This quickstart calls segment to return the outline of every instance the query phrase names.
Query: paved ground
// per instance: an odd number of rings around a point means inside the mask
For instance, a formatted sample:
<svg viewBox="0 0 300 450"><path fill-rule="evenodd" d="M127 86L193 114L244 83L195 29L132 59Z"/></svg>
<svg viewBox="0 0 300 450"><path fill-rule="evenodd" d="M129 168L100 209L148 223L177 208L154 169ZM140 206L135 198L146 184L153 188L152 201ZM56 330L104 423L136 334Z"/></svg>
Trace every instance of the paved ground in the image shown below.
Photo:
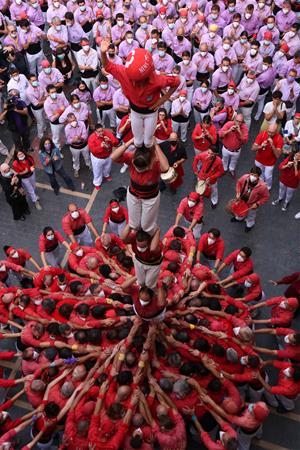
<svg viewBox="0 0 300 450"><path fill-rule="evenodd" d="M284 290L270 286L268 279L275 279L299 269L299 254L300 244L299 221L294 220L294 214L300 210L300 192L296 194L290 207L284 214L279 207L273 207L270 202L259 211L257 225L249 234L244 233L243 225L230 223L230 218L225 209L226 202L233 197L235 183L230 176L226 174L219 183L219 204L217 210L211 210L209 203L206 203L204 231L213 226L220 228L226 244L225 252L227 254L234 249L246 245L252 248L256 271L261 275L265 292L268 297L279 294ZM41 170L37 170L38 192L43 209L40 213L31 207L32 214L23 222L14 222L11 211L3 197L0 193L0 227L1 245L12 244L28 249L35 258L39 259L37 243L43 226L50 225L61 230L61 218L69 202L76 202L79 206L87 208L93 217L96 226L100 231L102 224L101 219L113 189L128 183L128 174L120 175L118 165L114 165L112 171L113 181L106 184L101 192L94 191L91 182L91 174L85 167L80 173L80 179L75 181L76 192L65 191L56 197L50 187L46 176ZM252 448L262 448L274 450L300 450L300 403L295 412L282 416L273 411L264 427L263 439ZM191 167L193 156L193 150L190 140L187 145L189 159L185 166L185 184L174 197L166 190L162 195L159 222L163 233L174 223L176 208L181 198L192 190L195 182ZM243 149L238 168L238 177L249 170L253 164L254 158L250 148L258 129L257 125L251 133L248 145ZM0 126L0 138L11 148L12 144L7 128ZM65 156L64 162L65 168L71 173L70 153L67 148L63 151ZM257 342L266 346L275 345L273 338L261 337ZM17 370L15 364L5 364L10 377L15 377ZM275 176L271 198L276 198L278 186L277 170ZM28 406L19 401L15 413L20 414L19 409ZM299 319L294 324L299 330ZM4 341L3 345L7 348L9 343ZM189 449L195 448L191 443Z"/></svg>

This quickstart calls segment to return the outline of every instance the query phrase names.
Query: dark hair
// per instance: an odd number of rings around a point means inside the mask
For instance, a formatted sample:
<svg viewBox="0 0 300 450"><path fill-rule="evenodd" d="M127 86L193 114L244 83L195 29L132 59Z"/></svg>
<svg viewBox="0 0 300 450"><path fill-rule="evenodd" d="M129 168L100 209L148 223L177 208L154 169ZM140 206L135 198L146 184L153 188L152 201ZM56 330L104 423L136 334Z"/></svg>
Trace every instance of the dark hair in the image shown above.
<svg viewBox="0 0 300 450"><path fill-rule="evenodd" d="M48 347L50 348L46 348L43 353L44 353L44 356L51 362L53 362L58 352L56 348L54 347Z"/></svg>
<svg viewBox="0 0 300 450"><path fill-rule="evenodd" d="M252 250L248 247L243 247L239 250L241 251L248 257L250 257L252 253Z"/></svg>
<svg viewBox="0 0 300 450"><path fill-rule="evenodd" d="M219 379L212 379L207 386L207 389L213 392L219 392L221 390L222 384Z"/></svg>
<svg viewBox="0 0 300 450"><path fill-rule="evenodd" d="M53 418L57 417L60 411L60 408L58 404L52 401L51 401L47 403L44 408L45 415L49 418Z"/></svg>
<svg viewBox="0 0 300 450"><path fill-rule="evenodd" d="M293 380L296 382L300 381L300 367L295 365L292 366L293 370Z"/></svg>
<svg viewBox="0 0 300 450"><path fill-rule="evenodd" d="M145 147L141 147L141 148L136 149L133 156L133 165L139 169L146 169L150 164L152 158L152 154L150 149Z"/></svg>
<svg viewBox="0 0 300 450"><path fill-rule="evenodd" d="M98 305L93 306L90 311L92 317L96 319L100 319L105 317L105 314L107 309L105 305L98 304Z"/></svg>
<svg viewBox="0 0 300 450"><path fill-rule="evenodd" d="M64 304L62 304L58 309L59 314L66 319L69 319L71 314L73 310L73 305L66 303Z"/></svg>
<svg viewBox="0 0 300 450"><path fill-rule="evenodd" d="M119 372L116 378L117 383L120 385L131 385L133 381L133 376L131 371L129 370L124 370L120 372Z"/></svg>
<svg viewBox="0 0 300 450"><path fill-rule="evenodd" d="M69 288L72 294L77 295L78 295L83 286L83 284L82 282L78 280L73 280L75 281L70 281Z"/></svg>
<svg viewBox="0 0 300 450"><path fill-rule="evenodd" d="M106 338L111 341L116 340L118 336L117 331L116 329L111 329L109 330L108 330L106 334Z"/></svg>
<svg viewBox="0 0 300 450"><path fill-rule="evenodd" d="M224 357L226 353L224 347L219 344L213 344L211 350L211 352L215 355L219 357Z"/></svg>
<svg viewBox="0 0 300 450"><path fill-rule="evenodd" d="M186 234L185 230L183 230L185 229L179 226L175 226L177 227L174 227L173 231L173 235L176 237L180 238L184 238Z"/></svg>
<svg viewBox="0 0 300 450"><path fill-rule="evenodd" d="M89 344L99 345L101 341L101 330L97 328L92 328L87 330L87 340L91 343Z"/></svg>
<svg viewBox="0 0 300 450"><path fill-rule="evenodd" d="M59 336L60 336L59 323L55 322L50 322L47 326L47 331L50 335Z"/></svg>
<svg viewBox="0 0 300 450"><path fill-rule="evenodd" d="M70 348L64 347L58 350L59 357L63 359L67 359L72 357L72 350Z"/></svg>
<svg viewBox="0 0 300 450"><path fill-rule="evenodd" d="M68 20L66 19L70 20L74 20L74 15L73 13L68 11L68 12L65 13L65 19Z"/></svg>
<svg viewBox="0 0 300 450"><path fill-rule="evenodd" d="M110 419L114 420L122 418L125 412L125 409L121 403L117 402L113 403L112 403L107 410L107 415Z"/></svg>
<svg viewBox="0 0 300 450"><path fill-rule="evenodd" d="M179 371L181 375L190 376L193 374L194 370L194 363L191 361L187 361L180 367Z"/></svg>
<svg viewBox="0 0 300 450"><path fill-rule="evenodd" d="M282 95L283 95L281 91L274 91L272 95L272 98L277 99L282 99Z"/></svg>
<svg viewBox="0 0 300 450"><path fill-rule="evenodd" d="M55 311L56 307L56 301L51 298L44 298L42 301L41 305L42 309L46 311L48 313L46 314L51 314Z"/></svg>
<svg viewBox="0 0 300 450"><path fill-rule="evenodd" d="M26 27L30 26L30 21L29 23L28 19L24 18L25 19L21 19L19 22L19 26L22 27Z"/></svg>
<svg viewBox="0 0 300 450"><path fill-rule="evenodd" d="M81 330L76 332L75 333L75 340L81 344L85 344L87 341L87 337L86 332L85 330Z"/></svg>
<svg viewBox="0 0 300 450"><path fill-rule="evenodd" d="M260 168L256 166L255 166L251 168L250 173L257 174L255 175L261 176L262 172Z"/></svg>
<svg viewBox="0 0 300 450"><path fill-rule="evenodd" d="M141 436L137 434L130 438L130 446L135 449L137 449L141 448L142 444L143 444L143 440Z"/></svg>
<svg viewBox="0 0 300 450"><path fill-rule="evenodd" d="M215 228L212 228L208 230L208 233L210 233L214 235L214 236L218 238L218 236L219 238L221 234L219 229Z"/></svg>
<svg viewBox="0 0 300 450"><path fill-rule="evenodd" d="M252 368L257 368L259 366L260 362L259 357L255 355L249 355L248 358L248 365Z"/></svg>
<svg viewBox="0 0 300 450"><path fill-rule="evenodd" d="M43 136L41 140L39 145L40 149L40 151L44 151L45 149L45 143L46 141L50 141L51 149L52 151L55 147L55 146L51 138L47 136ZM50 226L49 228L51 228Z"/></svg>
<svg viewBox="0 0 300 450"><path fill-rule="evenodd" d="M89 305L85 304L86 303L82 303L77 306L76 306L75 310L78 315L87 316L89 315L89 309L90 309Z"/></svg>
<svg viewBox="0 0 300 450"><path fill-rule="evenodd" d="M183 343L187 343L189 340L189 336L187 332L188 331L180 330L182 331L178 331L174 334L174 338L178 341L182 342Z"/></svg>
<svg viewBox="0 0 300 450"><path fill-rule="evenodd" d="M175 239L174 239L170 242L169 249L173 250L177 252L180 252L182 247L181 242L179 240Z"/></svg>
<svg viewBox="0 0 300 450"><path fill-rule="evenodd" d="M204 353L206 353L210 350L210 346L208 342L205 338L197 338L194 342L194 348Z"/></svg>

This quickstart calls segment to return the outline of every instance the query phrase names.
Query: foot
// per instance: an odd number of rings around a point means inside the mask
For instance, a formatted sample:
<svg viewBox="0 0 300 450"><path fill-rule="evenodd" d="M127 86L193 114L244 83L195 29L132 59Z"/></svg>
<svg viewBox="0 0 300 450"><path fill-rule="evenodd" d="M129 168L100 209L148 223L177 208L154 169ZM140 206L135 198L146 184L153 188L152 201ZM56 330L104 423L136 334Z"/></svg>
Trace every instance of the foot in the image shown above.
<svg viewBox="0 0 300 450"><path fill-rule="evenodd" d="M260 118L261 117L256 115L254 118L255 121L258 121Z"/></svg>
<svg viewBox="0 0 300 450"><path fill-rule="evenodd" d="M234 170L231 170L230 173L231 177L234 178L236 177L236 174Z"/></svg>
<svg viewBox="0 0 300 450"><path fill-rule="evenodd" d="M276 409L277 412L281 414L289 413L289 409L288 411L286 408L285 409L283 405L279 404L279 405Z"/></svg>
<svg viewBox="0 0 300 450"><path fill-rule="evenodd" d="M248 233L252 230L253 227L251 227L245 226L245 232Z"/></svg>
<svg viewBox="0 0 300 450"><path fill-rule="evenodd" d="M23 214L23 216L21 216L19 220L24 221L26 220L26 218Z"/></svg>
<svg viewBox="0 0 300 450"><path fill-rule="evenodd" d="M110 182L111 180L112 182L112 177L110 176L106 176L108 177L104 177L104 181Z"/></svg>
<svg viewBox="0 0 300 450"><path fill-rule="evenodd" d="M34 203L36 209L38 210L42 210L42 208L38 200Z"/></svg>
<svg viewBox="0 0 300 450"><path fill-rule="evenodd" d="M215 204L211 202L211 207L212 209L216 209L217 207L217 203Z"/></svg>
<svg viewBox="0 0 300 450"><path fill-rule="evenodd" d="M90 164L86 164L86 166L90 171L92 168Z"/></svg>
<svg viewBox="0 0 300 450"><path fill-rule="evenodd" d="M295 214L294 218L296 219L300 219L300 212L296 213L298 214Z"/></svg>
<svg viewBox="0 0 300 450"><path fill-rule="evenodd" d="M101 191L102 188L100 184L99 186L95 186L95 188L97 191Z"/></svg>
<svg viewBox="0 0 300 450"><path fill-rule="evenodd" d="M59 195L60 190L58 189L54 191L55 195Z"/></svg>
<svg viewBox="0 0 300 450"><path fill-rule="evenodd" d="M187 141L187 139L183 140L182 139L182 143L186 143Z"/></svg>
<svg viewBox="0 0 300 450"><path fill-rule="evenodd" d="M77 178L79 177L79 170L74 170L74 177Z"/></svg>
<svg viewBox="0 0 300 450"><path fill-rule="evenodd" d="M233 217L229 220L232 222L241 222L241 221L237 219L234 217Z"/></svg>
<svg viewBox="0 0 300 450"><path fill-rule="evenodd" d="M30 215L31 213L29 209L25 211L25 215Z"/></svg>
<svg viewBox="0 0 300 450"><path fill-rule="evenodd" d="M120 172L121 174L125 173L128 167L127 164L123 164L122 168L121 166Z"/></svg>
<svg viewBox="0 0 300 450"><path fill-rule="evenodd" d="M288 204L285 203L282 207L281 210L285 212L286 212L288 208Z"/></svg>
<svg viewBox="0 0 300 450"><path fill-rule="evenodd" d="M272 205L275 206L277 206L279 204L281 200L279 199L275 199L277 200L272 201Z"/></svg>

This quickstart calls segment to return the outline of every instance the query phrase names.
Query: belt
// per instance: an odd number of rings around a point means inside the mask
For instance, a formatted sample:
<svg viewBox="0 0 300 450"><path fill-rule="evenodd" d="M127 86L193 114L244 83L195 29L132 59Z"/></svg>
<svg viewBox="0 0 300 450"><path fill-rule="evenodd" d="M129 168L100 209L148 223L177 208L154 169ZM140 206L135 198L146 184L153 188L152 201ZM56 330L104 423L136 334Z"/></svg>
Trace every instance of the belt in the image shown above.
<svg viewBox="0 0 300 450"><path fill-rule="evenodd" d="M76 236L82 233L82 231L83 233L86 227L86 225L83 225L83 226L74 230L73 229L73 234Z"/></svg>
<svg viewBox="0 0 300 450"><path fill-rule="evenodd" d="M227 151L236 153L240 152L241 148L235 150L229 149L223 144L224 147Z"/></svg>

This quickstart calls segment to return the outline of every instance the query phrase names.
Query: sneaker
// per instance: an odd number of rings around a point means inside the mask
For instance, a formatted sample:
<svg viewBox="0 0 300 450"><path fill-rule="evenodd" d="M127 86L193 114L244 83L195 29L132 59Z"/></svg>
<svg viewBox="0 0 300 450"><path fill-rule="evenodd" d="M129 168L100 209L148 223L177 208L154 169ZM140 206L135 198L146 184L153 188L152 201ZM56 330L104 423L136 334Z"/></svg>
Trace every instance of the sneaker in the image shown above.
<svg viewBox="0 0 300 450"><path fill-rule="evenodd" d="M86 164L86 166L90 171L92 169L91 164Z"/></svg>
<svg viewBox="0 0 300 450"><path fill-rule="evenodd" d="M300 219L300 212L298 212L294 217L296 220L299 219Z"/></svg>
<svg viewBox="0 0 300 450"><path fill-rule="evenodd" d="M42 208L38 200L34 203L36 209L38 210L42 210Z"/></svg>
<svg viewBox="0 0 300 450"><path fill-rule="evenodd" d="M79 170L74 170L74 177L77 178L79 177Z"/></svg>
<svg viewBox="0 0 300 450"><path fill-rule="evenodd" d="M288 204L284 204L281 209L282 211L286 212L288 207Z"/></svg>
<svg viewBox="0 0 300 450"><path fill-rule="evenodd" d="M229 220L232 222L240 222L242 221L235 218L237 217L233 217Z"/></svg>
<svg viewBox="0 0 300 450"><path fill-rule="evenodd" d="M100 184L99 186L95 186L95 188L97 191L101 191L102 188Z"/></svg>
<svg viewBox="0 0 300 450"><path fill-rule="evenodd" d="M110 176L106 176L108 177L104 177L104 180L108 182L112 181L112 177Z"/></svg>
<svg viewBox="0 0 300 450"><path fill-rule="evenodd" d="M128 165L127 164L123 164L120 170L121 175L122 174L125 173L128 167Z"/></svg>
<svg viewBox="0 0 300 450"><path fill-rule="evenodd" d="M255 115L254 120L257 121L260 119L260 116Z"/></svg>
<svg viewBox="0 0 300 450"><path fill-rule="evenodd" d="M277 200L272 201L272 205L275 206L277 206L279 204L281 200L279 199L275 199Z"/></svg>
<svg viewBox="0 0 300 450"><path fill-rule="evenodd" d="M211 209L216 209L217 208L217 204L213 204L211 201Z"/></svg>
<svg viewBox="0 0 300 450"><path fill-rule="evenodd" d="M231 169L230 174L233 179L235 179L236 175L235 171L233 169L232 171Z"/></svg>
<svg viewBox="0 0 300 450"><path fill-rule="evenodd" d="M251 227L245 226L245 232L248 233L252 230L253 227Z"/></svg>

